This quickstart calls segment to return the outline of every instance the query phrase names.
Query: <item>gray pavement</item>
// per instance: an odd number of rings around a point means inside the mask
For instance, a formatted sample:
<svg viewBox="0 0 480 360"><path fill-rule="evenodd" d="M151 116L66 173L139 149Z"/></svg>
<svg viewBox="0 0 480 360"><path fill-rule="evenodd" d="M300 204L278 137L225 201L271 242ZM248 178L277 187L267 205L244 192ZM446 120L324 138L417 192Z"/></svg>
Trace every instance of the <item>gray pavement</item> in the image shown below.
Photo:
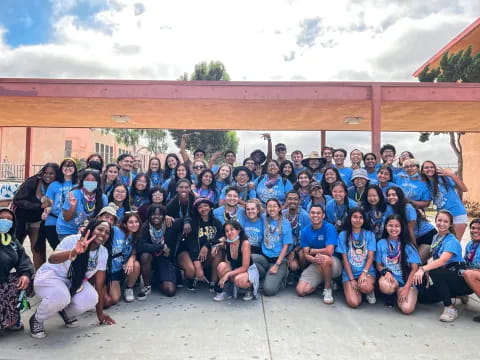
<svg viewBox="0 0 480 360"><path fill-rule="evenodd" d="M293 287L289 287L274 297L264 297L248 302L239 299L216 303L206 288L200 288L195 294L181 288L175 297L168 298L155 291L145 302L121 303L107 311L117 322L116 326L97 326L96 314L91 311L80 318L80 327L76 329L66 329L59 316L46 322L47 339L38 340L30 337L27 331L0 335L0 359L67 359L129 359L133 358L156 359L275 359L406 359L479 359L477 343L480 325L472 321L473 314L480 311L479 298L472 297L467 306L459 305L460 317L452 324L441 323L438 318L442 308L440 304L431 306L419 305L413 315L405 316L395 309L385 307L380 298L376 305L363 304L359 309L347 308L342 293L336 292L336 303L329 306L322 303L320 291L306 298L300 298L295 295ZM33 310L22 315L25 323Z"/></svg>

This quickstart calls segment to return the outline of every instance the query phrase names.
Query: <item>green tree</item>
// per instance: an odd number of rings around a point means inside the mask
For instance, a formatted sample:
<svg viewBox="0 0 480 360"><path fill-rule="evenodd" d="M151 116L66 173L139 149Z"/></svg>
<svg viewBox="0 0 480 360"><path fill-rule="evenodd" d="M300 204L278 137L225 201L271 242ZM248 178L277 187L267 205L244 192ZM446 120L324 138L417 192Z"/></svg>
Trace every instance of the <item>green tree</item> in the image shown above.
<svg viewBox="0 0 480 360"><path fill-rule="evenodd" d="M224 131L202 130L169 130L170 134L176 145L180 147L181 138L184 133L192 134L188 138L186 148L192 151L198 147L203 148L207 153L211 154L216 151L222 151L230 149L236 152L238 148L239 140L236 131ZM187 81L201 80L214 81L229 81L230 78L223 63L219 61L212 61L208 62L204 61L195 65L194 71L190 76L186 73L180 76L178 80Z"/></svg>
<svg viewBox="0 0 480 360"><path fill-rule="evenodd" d="M135 129L113 128L108 128L106 129L102 129L102 133L107 134L113 134L117 142L126 146L132 146L135 152L137 151L137 147L141 140L142 139L147 140L147 145L144 147L155 153L160 153L166 151L167 147L166 138L167 132L162 129Z"/></svg>
<svg viewBox="0 0 480 360"><path fill-rule="evenodd" d="M480 82L480 52L473 56L471 55L472 49L470 45L465 51L461 50L457 53L450 55L446 51L443 55L438 68L430 70L428 64L418 76L419 82ZM421 132L419 138L419 142L425 142L429 140L431 135L448 134L450 138L450 145L457 158L458 169L457 172L459 177L463 179L463 156L461 138L464 133L462 132Z"/></svg>

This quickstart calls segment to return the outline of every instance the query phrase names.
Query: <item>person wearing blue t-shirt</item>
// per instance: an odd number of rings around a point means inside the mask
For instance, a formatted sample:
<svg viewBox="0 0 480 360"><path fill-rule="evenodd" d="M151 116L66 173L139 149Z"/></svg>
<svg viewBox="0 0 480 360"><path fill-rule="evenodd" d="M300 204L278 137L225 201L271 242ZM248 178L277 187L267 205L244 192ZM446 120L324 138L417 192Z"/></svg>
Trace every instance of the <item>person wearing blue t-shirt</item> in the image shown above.
<svg viewBox="0 0 480 360"><path fill-rule="evenodd" d="M353 185L348 188L348 197L356 202L357 206L362 206L366 199L367 194L366 190L369 184L369 179L366 170L362 169L355 169L353 172L352 179Z"/></svg>
<svg viewBox="0 0 480 360"><path fill-rule="evenodd" d="M289 221L292 229L292 237L293 243L288 253L287 260L288 266L290 271L294 272L305 267L306 263L303 254L300 250L300 233L303 228L311 223L307 212L300 207L300 201L299 194L294 190L290 190L287 194L286 202L287 208L282 211L283 218Z"/></svg>
<svg viewBox="0 0 480 360"><path fill-rule="evenodd" d="M161 186L163 182L163 171L161 167L161 162L159 158L157 157L151 157L149 161L148 168L146 174L150 180L150 185L151 187L156 186Z"/></svg>
<svg viewBox="0 0 480 360"><path fill-rule="evenodd" d="M214 217L220 221L222 225L228 220L238 220L243 216L245 212L243 208L239 204L239 196L237 188L234 186L229 186L225 193L225 205L216 208L213 212Z"/></svg>
<svg viewBox="0 0 480 360"><path fill-rule="evenodd" d="M348 187L352 185L351 179L352 180L353 171L352 168L347 168L344 164L347 153L345 149L335 149L333 152L333 158L335 165L334 164L335 167L338 171L343 181L347 186Z"/></svg>
<svg viewBox="0 0 480 360"><path fill-rule="evenodd" d="M54 251L59 242L58 235L56 229L57 220L62 210L63 205L69 192L78 179L76 162L73 159L65 158L60 165L61 177L49 185L46 192L46 197L50 200L51 206L45 210L44 214L47 215L45 222L45 228L46 238Z"/></svg>
<svg viewBox="0 0 480 360"><path fill-rule="evenodd" d="M421 260L415 247L412 243L406 226L401 216L394 214L386 217L385 227L382 239L377 243L376 258L376 266L377 270L380 274L379 283L379 288L382 293L387 295L385 300L387 306L393 306L395 302L395 295L397 298L397 307L405 314L411 314L415 309L417 298L417 289L413 286L414 280L414 275L417 270Z"/></svg>
<svg viewBox="0 0 480 360"><path fill-rule="evenodd" d="M431 161L426 161L422 164L421 171L426 180L428 188L434 205L440 210L444 209L449 211L453 216L453 226L457 239L462 239L467 225L467 213L464 205L457 192L467 192L468 189L462 180L457 175L450 171L439 168Z"/></svg>
<svg viewBox="0 0 480 360"><path fill-rule="evenodd" d="M424 208L428 206L431 200L431 196L427 186L427 184L419 173L420 169L418 161L414 159L406 159L403 164L406 173L399 173L394 176L394 181L403 191L407 199L417 208Z"/></svg>
<svg viewBox="0 0 480 360"><path fill-rule="evenodd" d="M377 156L373 153L367 153L363 156L363 160L365 167L363 168L367 171L367 175L369 179L369 183L372 184L377 184L378 182L376 165L377 163Z"/></svg>
<svg viewBox="0 0 480 360"><path fill-rule="evenodd" d="M367 230L367 225L365 212L359 207L350 210L349 215L345 224L345 230L340 233L338 237L338 244L336 252L341 254L343 266L342 279L345 296L347 304L353 308L358 307L362 301L362 294L366 295L367 302L370 304L375 304L376 300L374 292L375 278L376 274L373 266L373 262L376 249L376 241L375 236L372 231Z"/></svg>
<svg viewBox="0 0 480 360"><path fill-rule="evenodd" d="M233 171L233 177L234 181L229 185L237 188L239 195L239 203L241 206L245 206L246 202L250 199L256 198L255 190L255 186L253 182L251 182L252 178L252 173L247 167L243 166L237 166ZM225 192L228 187L224 187L221 192L218 203L220 206L225 204Z"/></svg>
<svg viewBox="0 0 480 360"><path fill-rule="evenodd" d="M118 178L119 182L125 185L129 188L132 186L133 181L134 177L132 173L133 171L133 165L134 159L132 155L127 153L122 154L117 157L117 162L120 167L119 175Z"/></svg>
<svg viewBox="0 0 480 360"><path fill-rule="evenodd" d="M293 245L292 236L291 224L286 220L282 218L280 201L277 199L268 199L266 205L266 216L264 226L264 235L262 245L262 250L263 256L258 258L256 262L260 276L264 276L264 286L263 284L264 295L269 296L277 295L285 281L288 274L288 269L286 259L289 246Z"/></svg>
<svg viewBox="0 0 480 360"><path fill-rule="evenodd" d="M323 300L325 304L332 304L334 301L332 289L332 280L340 276L342 271L341 261L334 255L334 251L337 244L337 233L334 226L325 220L325 213L322 205L312 205L309 211L311 225L305 227L301 232L300 246L303 252L307 263L310 263L303 272L297 285L296 290L298 296L305 296L313 293L320 284L324 282Z"/></svg>
<svg viewBox="0 0 480 360"><path fill-rule="evenodd" d="M255 263L259 257L263 257L262 252L262 246L264 235L264 231L265 217L262 213L262 207L260 201L257 199L251 199L247 201L245 207L245 212L244 216L240 217L238 220L245 232L248 238L249 242L251 246L251 253L252 259Z"/></svg>
<svg viewBox="0 0 480 360"><path fill-rule="evenodd" d="M267 200L274 198L280 201L282 205L285 201L285 197L287 192L293 189L291 182L287 179L282 178L279 172L280 171L279 164L274 160L268 160L267 163L267 174L262 175L255 180L256 192L256 197L264 204L266 204Z"/></svg>
<svg viewBox="0 0 480 360"><path fill-rule="evenodd" d="M480 251L478 251L480 244L480 218L474 218L470 223L470 229L471 241L467 245L465 249L465 254L464 258L466 262L468 269L464 273L464 278L467 284L475 293L478 297L480 294ZM480 323L480 315L478 315L473 318L473 320Z"/></svg>
<svg viewBox="0 0 480 360"><path fill-rule="evenodd" d="M365 203L364 202L363 207L366 213L366 221L369 226L370 230L374 233L376 240L378 241L382 238L385 218L385 213L387 205L382 191L378 185L369 185L367 189L367 195Z"/></svg>
<svg viewBox="0 0 480 360"><path fill-rule="evenodd" d="M325 195L321 183L315 181L310 184L310 200L304 208L307 212L308 212L312 205L321 205L325 210L326 204L333 198L329 195Z"/></svg>
<svg viewBox="0 0 480 360"><path fill-rule="evenodd" d="M306 168L302 163L303 159L303 155L302 151L298 150L294 150L291 154L291 159L294 165L293 171L294 169L295 176L299 176L298 175L301 171L306 170Z"/></svg>
<svg viewBox="0 0 480 360"><path fill-rule="evenodd" d="M443 312L440 317L440 321L445 322L452 322L459 316L456 308L452 302L451 298L468 295L473 292L464 280L463 273L466 268L466 264L462 254L462 248L460 243L453 233L453 218L452 214L445 210L440 210L435 217L435 224L439 233L434 238L431 245L432 255L433 261L419 268L415 274L415 284L420 285L427 281L424 277L426 272L431 279L433 284L427 287L421 294L420 301L427 303L443 302L444 308Z"/></svg>
<svg viewBox="0 0 480 360"><path fill-rule="evenodd" d="M64 203L56 224L57 233L60 241L68 235L77 234L81 225L86 221L96 216L103 207L108 203L106 195L102 192L99 172L96 170L86 169L83 173L78 185L69 192L66 200Z"/></svg>
<svg viewBox="0 0 480 360"><path fill-rule="evenodd" d="M333 199L327 202L325 209L326 220L336 227L337 232L340 232L342 230L350 208L356 207L357 205L354 201L348 198L347 193L347 188L344 182L336 182L332 188L332 193Z"/></svg>

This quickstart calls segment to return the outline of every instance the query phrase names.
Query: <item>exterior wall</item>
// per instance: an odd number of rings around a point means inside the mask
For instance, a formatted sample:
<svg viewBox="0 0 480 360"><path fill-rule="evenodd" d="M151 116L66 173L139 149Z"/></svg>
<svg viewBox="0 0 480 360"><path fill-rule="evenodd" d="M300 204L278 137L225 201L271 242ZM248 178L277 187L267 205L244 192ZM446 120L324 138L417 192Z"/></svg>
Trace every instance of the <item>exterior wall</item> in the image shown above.
<svg viewBox="0 0 480 360"><path fill-rule="evenodd" d="M478 159L480 152L480 133L469 133L462 138L464 169L464 182L468 188L468 192L464 194L464 200L474 201L480 203L480 182L478 177L480 173L480 163Z"/></svg>

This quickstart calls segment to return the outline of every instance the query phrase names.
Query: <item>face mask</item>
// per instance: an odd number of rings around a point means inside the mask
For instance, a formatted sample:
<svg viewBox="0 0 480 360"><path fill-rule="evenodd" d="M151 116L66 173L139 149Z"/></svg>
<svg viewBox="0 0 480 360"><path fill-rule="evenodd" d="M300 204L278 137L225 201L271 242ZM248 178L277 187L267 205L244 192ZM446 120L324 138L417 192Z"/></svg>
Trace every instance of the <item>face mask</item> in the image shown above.
<svg viewBox="0 0 480 360"><path fill-rule="evenodd" d="M239 235L238 235L233 239L232 240L226 239L226 242L231 243L235 242L236 241L239 239Z"/></svg>
<svg viewBox="0 0 480 360"><path fill-rule="evenodd" d="M84 187L86 191L90 192L94 192L97 188L97 181L84 181L83 186Z"/></svg>
<svg viewBox="0 0 480 360"><path fill-rule="evenodd" d="M8 219L0 219L0 233L7 233L11 229L13 225L13 221Z"/></svg>
<svg viewBox="0 0 480 360"><path fill-rule="evenodd" d="M100 162L93 160L88 163L88 168L96 169L100 171L102 170L102 164Z"/></svg>

